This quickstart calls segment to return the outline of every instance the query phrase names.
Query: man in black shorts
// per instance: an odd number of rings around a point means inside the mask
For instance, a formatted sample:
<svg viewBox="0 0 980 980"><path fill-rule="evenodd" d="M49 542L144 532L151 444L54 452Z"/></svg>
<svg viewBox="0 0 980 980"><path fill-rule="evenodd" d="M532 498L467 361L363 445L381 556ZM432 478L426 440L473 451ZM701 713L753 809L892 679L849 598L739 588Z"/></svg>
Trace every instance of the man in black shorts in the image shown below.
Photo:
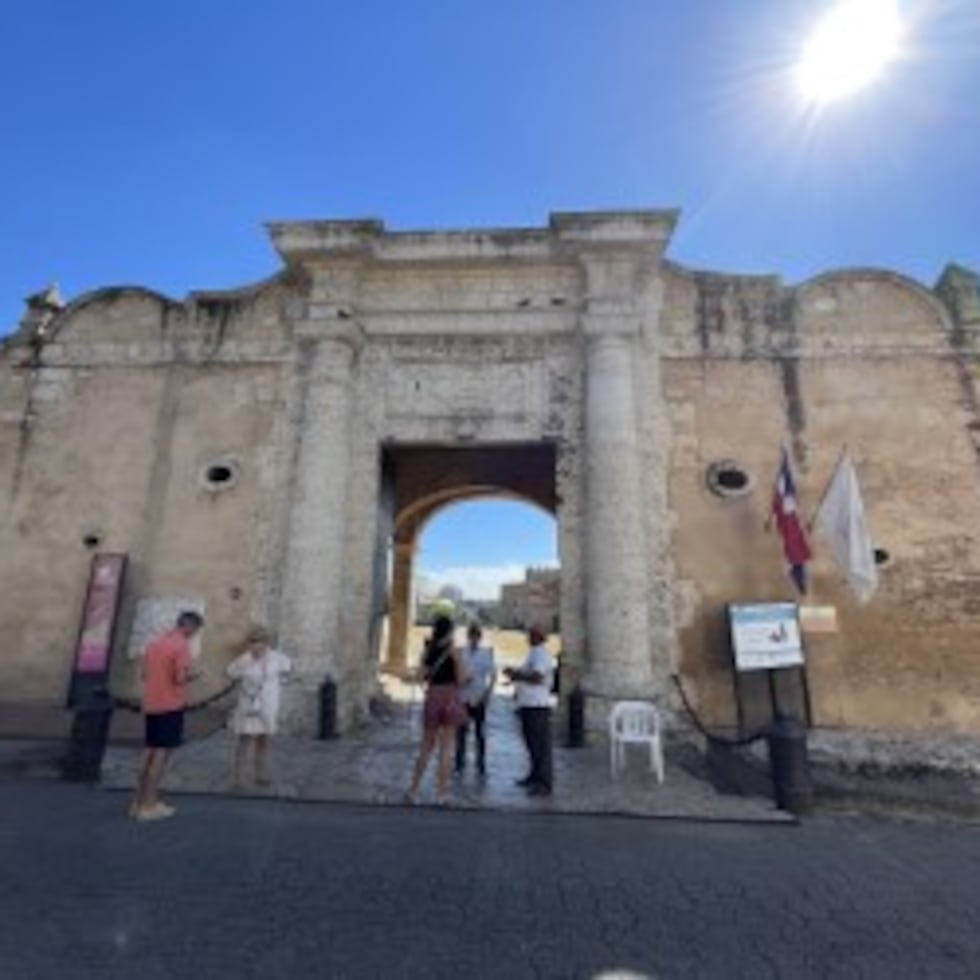
<svg viewBox="0 0 980 980"><path fill-rule="evenodd" d="M140 821L167 819L176 811L159 799L159 788L170 753L182 743L184 714L187 701L187 686L196 676L191 667L190 639L203 627L203 619L197 612L182 612L174 629L154 639L148 646L143 658L144 706L146 728L145 749L142 758L135 797L130 808L131 816Z"/></svg>

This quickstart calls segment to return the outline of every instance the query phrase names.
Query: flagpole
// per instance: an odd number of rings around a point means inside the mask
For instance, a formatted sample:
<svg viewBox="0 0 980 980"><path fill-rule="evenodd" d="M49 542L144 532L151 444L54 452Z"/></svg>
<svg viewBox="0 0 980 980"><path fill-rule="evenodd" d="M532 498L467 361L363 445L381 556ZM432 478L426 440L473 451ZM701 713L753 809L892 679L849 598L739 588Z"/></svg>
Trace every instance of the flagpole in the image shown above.
<svg viewBox="0 0 980 980"><path fill-rule="evenodd" d="M773 485L774 489L778 484L784 455L791 459L788 448L788 442L785 436L781 439L775 482ZM770 496L770 504L767 513L767 517L763 529L767 533L771 532L773 520L773 511L772 496Z"/></svg>
<svg viewBox="0 0 980 980"><path fill-rule="evenodd" d="M844 443L838 455L837 459L826 484L817 506L807 524L807 530L812 533L814 529L816 520L824 503L838 471L844 460L848 452L848 444Z"/></svg>

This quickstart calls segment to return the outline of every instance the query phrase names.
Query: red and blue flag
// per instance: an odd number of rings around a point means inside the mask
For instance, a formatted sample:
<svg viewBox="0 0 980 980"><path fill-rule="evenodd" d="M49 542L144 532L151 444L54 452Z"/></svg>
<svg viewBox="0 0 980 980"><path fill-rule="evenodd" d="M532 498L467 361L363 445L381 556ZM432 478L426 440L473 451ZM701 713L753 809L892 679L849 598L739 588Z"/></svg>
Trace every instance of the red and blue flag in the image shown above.
<svg viewBox="0 0 980 980"><path fill-rule="evenodd" d="M772 515L783 542L784 552L791 576L800 593L805 595L807 588L807 565L812 556L799 510L795 481L787 447L783 446L781 453L781 458L772 500Z"/></svg>

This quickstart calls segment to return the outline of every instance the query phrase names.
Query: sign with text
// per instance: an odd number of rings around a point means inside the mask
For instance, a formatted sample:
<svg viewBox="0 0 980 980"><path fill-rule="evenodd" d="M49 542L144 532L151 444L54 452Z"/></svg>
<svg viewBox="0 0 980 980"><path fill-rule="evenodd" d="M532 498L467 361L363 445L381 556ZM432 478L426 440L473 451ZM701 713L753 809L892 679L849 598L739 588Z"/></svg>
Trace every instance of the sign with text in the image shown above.
<svg viewBox="0 0 980 980"><path fill-rule="evenodd" d="M835 606L799 606L799 620L801 628L804 633L836 633L838 629L837 611Z"/></svg>
<svg viewBox="0 0 980 980"><path fill-rule="evenodd" d="M730 624L736 670L740 672L804 666L804 657L797 607L794 603L760 603L729 606Z"/></svg>
<svg viewBox="0 0 980 980"><path fill-rule="evenodd" d="M93 557L72 668L68 699L69 708L84 703L94 692L104 687L109 673L117 620L122 598L127 559L125 554L98 554Z"/></svg>
<svg viewBox="0 0 980 980"><path fill-rule="evenodd" d="M125 560L124 556L113 554L96 555L93 560L76 657L75 670L79 673L92 673L103 674L108 670L114 624L120 596Z"/></svg>

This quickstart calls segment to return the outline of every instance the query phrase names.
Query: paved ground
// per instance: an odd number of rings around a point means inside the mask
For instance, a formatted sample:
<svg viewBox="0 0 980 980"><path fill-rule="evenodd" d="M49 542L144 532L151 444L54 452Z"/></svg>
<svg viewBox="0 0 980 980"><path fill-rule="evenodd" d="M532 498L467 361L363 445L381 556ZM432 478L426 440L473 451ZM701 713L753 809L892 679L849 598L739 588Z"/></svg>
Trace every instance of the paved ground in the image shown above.
<svg viewBox="0 0 980 980"><path fill-rule="evenodd" d="M682 744L668 747L666 782L658 786L650 772L649 755L635 749L625 774L615 779L611 778L606 741L593 738L588 748L576 750L562 748L561 732L556 732L554 796L548 800L529 800L513 783L527 772L526 754L509 697L496 696L489 721L490 769L487 780L479 780L471 769L464 780L454 782L454 802L457 807L578 813L619 813L636 815L772 821L787 820L768 799L720 795L704 777L700 751ZM274 749L276 779L267 796L318 801L400 804L406 791L419 739L418 704L412 705L406 689L389 680L389 721L328 743L307 739L277 739ZM225 731L181 748L167 781L171 792L230 793L233 740ZM134 782L139 751L116 747L109 751L103 769L104 784L111 788L131 788ZM426 783L423 799L433 799L434 770Z"/></svg>
<svg viewBox="0 0 980 980"><path fill-rule="evenodd" d="M57 784L0 784L0 976L5 980L226 978L579 978L644 977L669 978L976 978L980 969L977 886L980 876L980 832L964 826L819 819L799 826L674 823L627 819L333 806L198 797L182 799L179 817L159 825L139 825L125 819L121 795Z"/></svg>

